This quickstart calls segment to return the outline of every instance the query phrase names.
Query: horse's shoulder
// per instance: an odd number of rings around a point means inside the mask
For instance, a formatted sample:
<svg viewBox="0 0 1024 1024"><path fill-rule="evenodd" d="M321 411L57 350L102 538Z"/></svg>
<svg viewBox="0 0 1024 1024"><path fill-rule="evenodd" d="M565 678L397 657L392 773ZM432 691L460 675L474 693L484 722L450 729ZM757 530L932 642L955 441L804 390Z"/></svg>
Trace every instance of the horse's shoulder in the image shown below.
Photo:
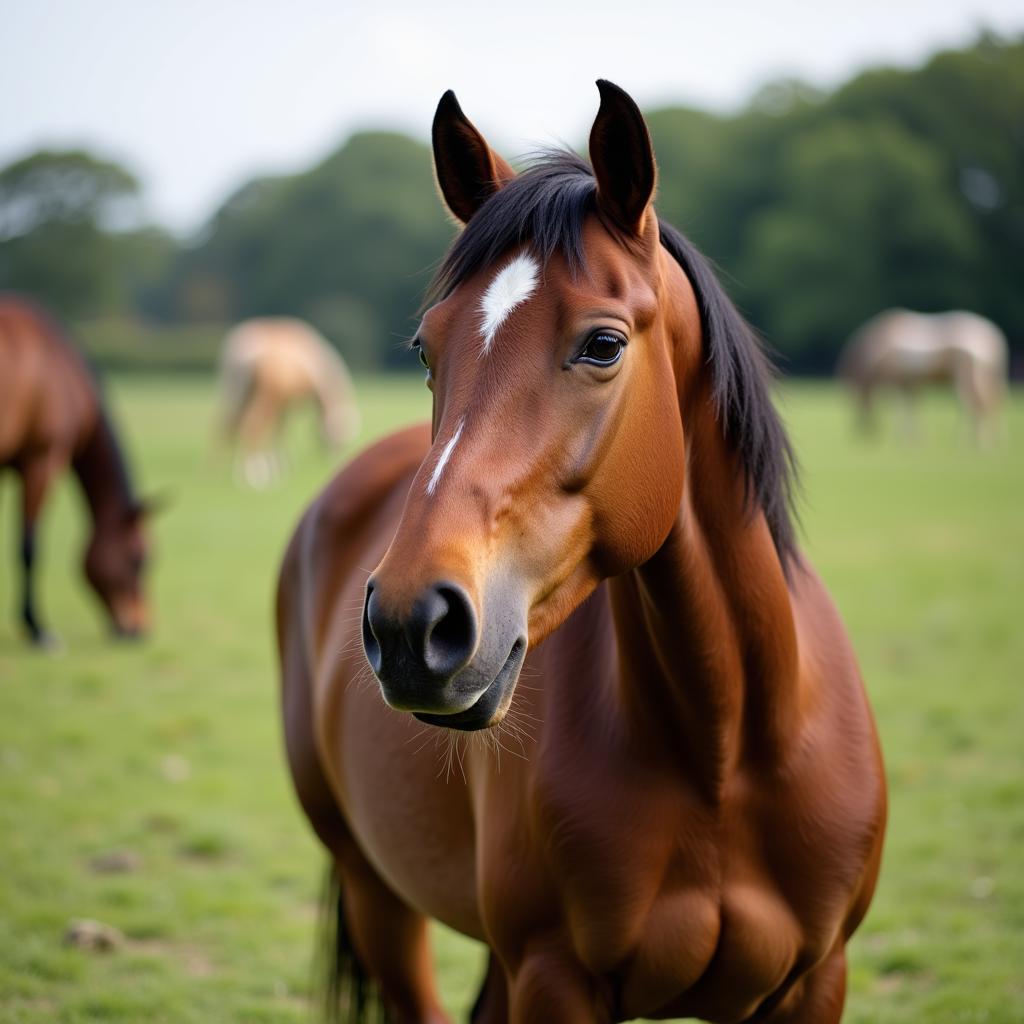
<svg viewBox="0 0 1024 1024"><path fill-rule="evenodd" d="M823 772L822 762L830 764L853 785L863 776L863 767L877 750L877 741L865 685L852 643L827 588L810 566L806 565L795 576L791 591L799 654L801 739L794 746L790 769L807 774L811 782Z"/></svg>
<svg viewBox="0 0 1024 1024"><path fill-rule="evenodd" d="M288 542L279 573L277 599L279 629L299 620L308 636L315 637L314 648L335 628L335 612L340 608L347 611L363 588L368 570L382 557L397 525L409 485L430 445L430 427L425 423L389 435L364 450L338 472L306 508Z"/></svg>
<svg viewBox="0 0 1024 1024"><path fill-rule="evenodd" d="M430 429L428 424L422 423L388 435L362 451L335 475L313 504L317 528L332 530L352 524L352 520L375 516L390 496L399 490L403 498L410 482L430 447Z"/></svg>
<svg viewBox="0 0 1024 1024"><path fill-rule="evenodd" d="M430 447L430 429L428 424L419 424L386 436L363 450L337 473L307 508L295 532L292 547L315 551L315 563L326 567L356 552L362 552L373 547L374 538L387 532L389 522L395 520L391 527L392 533L410 483Z"/></svg>
<svg viewBox="0 0 1024 1024"><path fill-rule="evenodd" d="M827 588L808 563L795 577L791 590L799 653L800 693L800 725L782 773L801 795L792 806L817 809L811 814L825 831L834 830L850 835L873 836L884 798L878 740L860 668L851 642Z"/></svg>
<svg viewBox="0 0 1024 1024"><path fill-rule="evenodd" d="M847 657L853 658L853 649L844 625L829 591L809 559L803 554L800 562L791 575L788 586L799 646L804 655L816 656L820 654L835 653L841 654L845 665Z"/></svg>

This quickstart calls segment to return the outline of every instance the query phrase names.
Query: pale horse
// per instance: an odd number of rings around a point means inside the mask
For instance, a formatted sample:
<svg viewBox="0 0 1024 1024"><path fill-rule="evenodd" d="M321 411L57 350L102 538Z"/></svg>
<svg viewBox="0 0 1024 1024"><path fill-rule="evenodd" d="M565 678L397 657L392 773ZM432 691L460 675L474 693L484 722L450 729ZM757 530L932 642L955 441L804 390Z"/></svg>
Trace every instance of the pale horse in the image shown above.
<svg viewBox="0 0 1024 1024"><path fill-rule="evenodd" d="M853 390L862 428L873 429L876 392L885 388L896 389L902 394L907 435L915 434L912 403L919 386L931 382L951 382L962 408L972 424L974 437L979 446L994 441L1003 431L1000 414L1007 387L1008 347L1004 334L994 323L976 314L964 311L924 314L895 308L876 315L855 331L842 351L837 372Z"/></svg>
<svg viewBox="0 0 1024 1024"><path fill-rule="evenodd" d="M242 476L251 487L266 487L283 473L285 462L280 442L287 411L306 401L312 401L318 413L321 439L330 448L339 448L358 434L359 418L351 376L341 356L314 328L297 318L253 318L236 325L224 339L220 373L222 439L237 449Z"/></svg>

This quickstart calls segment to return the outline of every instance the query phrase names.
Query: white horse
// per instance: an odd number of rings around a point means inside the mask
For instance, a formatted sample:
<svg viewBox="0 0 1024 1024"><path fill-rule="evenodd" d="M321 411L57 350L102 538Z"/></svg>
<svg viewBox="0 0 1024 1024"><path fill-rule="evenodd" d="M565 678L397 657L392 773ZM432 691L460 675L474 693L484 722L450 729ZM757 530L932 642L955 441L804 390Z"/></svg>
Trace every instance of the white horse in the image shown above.
<svg viewBox="0 0 1024 1024"><path fill-rule="evenodd" d="M359 421L352 381L344 361L322 336L305 322L292 318L261 318L244 321L232 329L225 338L221 364L222 422L223 438L240 449L243 478L253 487L263 487L273 482L281 473L284 464L280 449L280 435L287 410L308 399L318 408L322 441L333 449L341 446L358 433Z"/></svg>
<svg viewBox="0 0 1024 1024"><path fill-rule="evenodd" d="M999 413L1007 388L1008 348L1005 336L995 324L977 314L961 311L926 314L897 309L878 314L854 332L841 354L838 371L855 392L861 424L866 429L873 428L875 392L886 387L898 389L904 396L907 433L914 433L912 400L919 385L930 382L951 382L962 407L972 421L975 440L980 445L995 439L1000 428Z"/></svg>

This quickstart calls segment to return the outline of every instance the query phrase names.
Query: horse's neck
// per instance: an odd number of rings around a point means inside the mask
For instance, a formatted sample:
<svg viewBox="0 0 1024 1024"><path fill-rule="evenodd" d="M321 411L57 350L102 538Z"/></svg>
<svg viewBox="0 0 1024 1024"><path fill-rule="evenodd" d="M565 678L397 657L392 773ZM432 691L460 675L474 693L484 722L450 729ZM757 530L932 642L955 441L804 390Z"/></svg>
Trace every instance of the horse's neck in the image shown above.
<svg viewBox="0 0 1024 1024"><path fill-rule="evenodd" d="M782 753L798 716L797 648L791 599L782 567L763 514L746 506L743 479L707 402L689 426L686 483L679 514L667 540L651 560L610 585L620 653L619 697L626 722L639 739L684 760L711 797L720 793L742 761L773 759Z"/></svg>
<svg viewBox="0 0 1024 1024"><path fill-rule="evenodd" d="M131 509L133 502L132 492L123 456L112 427L104 410L99 408L95 424L89 432L73 459L73 467L83 490L94 524L98 524L126 513Z"/></svg>

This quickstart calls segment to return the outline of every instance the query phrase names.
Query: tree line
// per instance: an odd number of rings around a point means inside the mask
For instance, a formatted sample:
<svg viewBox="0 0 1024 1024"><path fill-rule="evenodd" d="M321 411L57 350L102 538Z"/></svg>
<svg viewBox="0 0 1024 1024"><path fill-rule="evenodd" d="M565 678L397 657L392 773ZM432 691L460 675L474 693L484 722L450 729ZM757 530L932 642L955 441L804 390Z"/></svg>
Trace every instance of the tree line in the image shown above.
<svg viewBox="0 0 1024 1024"><path fill-rule="evenodd" d="M937 54L919 68L867 70L828 94L795 80L764 87L738 114L722 115L680 106L647 112L659 163L658 209L714 260L731 295L791 371L828 372L850 330L881 309L899 305L928 312L960 307L987 315L1006 331L1017 354L1024 351L1024 40L984 35L966 48ZM427 145L397 133L364 131L303 173L250 180L222 203L196 238L180 240L158 226L129 227L141 193L140 183L124 168L85 152L37 152L0 170L0 288L28 291L73 321L115 316L168 325L221 324L258 314L294 314L314 322L359 369L405 365L401 342L411 331L424 288L454 232L436 197Z"/></svg>

